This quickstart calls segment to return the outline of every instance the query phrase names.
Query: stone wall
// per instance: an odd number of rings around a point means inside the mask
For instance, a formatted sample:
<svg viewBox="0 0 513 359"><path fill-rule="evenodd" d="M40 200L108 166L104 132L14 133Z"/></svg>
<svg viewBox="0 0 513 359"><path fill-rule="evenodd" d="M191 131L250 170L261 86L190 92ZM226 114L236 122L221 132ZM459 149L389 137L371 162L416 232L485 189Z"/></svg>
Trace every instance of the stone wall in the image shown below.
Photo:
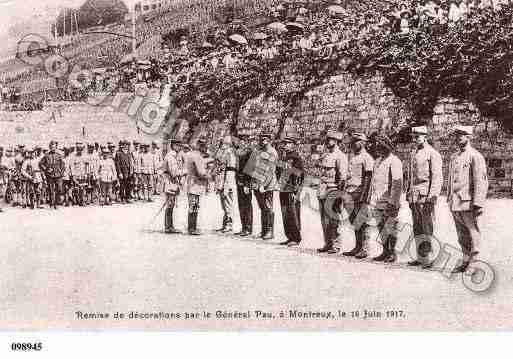
<svg viewBox="0 0 513 359"><path fill-rule="evenodd" d="M393 95L389 89L385 87L380 76L369 78L358 78L346 73L331 78L323 85L309 92L292 117L286 120L285 135L290 134L298 135L305 143L312 143L322 130L343 130L352 129L370 134L375 131L386 132L403 127L413 116L404 102ZM494 119L483 117L473 104L449 98L439 99L435 108L433 117L427 120L433 135L434 145L441 153L444 159L444 177L447 178L447 169L450 156L455 150L449 131L457 124L473 124L475 133L474 145L486 157L489 169L490 197L511 197L513 180L513 138L503 134ZM260 127L277 129L279 110L279 106L271 101L265 102L259 99L247 104L241 113L242 117L239 130L243 132L258 133ZM407 157L412 145L399 145L397 153L404 159Z"/></svg>

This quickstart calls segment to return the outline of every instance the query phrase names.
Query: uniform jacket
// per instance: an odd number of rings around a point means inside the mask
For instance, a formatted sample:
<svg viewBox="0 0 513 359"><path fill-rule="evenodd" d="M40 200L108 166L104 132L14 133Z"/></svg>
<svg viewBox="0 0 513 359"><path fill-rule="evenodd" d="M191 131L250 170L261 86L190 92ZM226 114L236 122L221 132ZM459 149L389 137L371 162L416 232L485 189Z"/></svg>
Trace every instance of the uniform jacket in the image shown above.
<svg viewBox="0 0 513 359"><path fill-rule="evenodd" d="M236 189L236 183L237 161L237 157L233 148L230 147L222 151L218 160L220 161L222 170L220 174L221 175L220 188L218 189Z"/></svg>
<svg viewBox="0 0 513 359"><path fill-rule="evenodd" d="M47 178L62 178L64 174L65 168L65 164L62 156L57 153L53 153L49 152L42 158L39 165L42 172L44 172Z"/></svg>
<svg viewBox="0 0 513 359"><path fill-rule="evenodd" d="M267 150L257 151L253 151L246 168L250 167L254 169L251 174L256 187L262 186L265 192L274 191L277 183L276 172L276 166L278 159L278 153L272 146Z"/></svg>
<svg viewBox="0 0 513 359"><path fill-rule="evenodd" d="M141 153L139 156L139 163L140 173L147 174L151 175L155 173L155 159L153 154L149 152L147 153Z"/></svg>
<svg viewBox="0 0 513 359"><path fill-rule="evenodd" d="M171 149L166 155L160 167L160 170L164 179L164 193L173 193L178 191L180 187L180 181L182 176L186 174L183 161L182 161L180 156L173 150Z"/></svg>
<svg viewBox="0 0 513 359"><path fill-rule="evenodd" d="M121 175L125 178L130 178L134 173L134 168L132 155L129 153L125 153L120 151L116 153L115 160L116 170L119 178Z"/></svg>
<svg viewBox="0 0 513 359"><path fill-rule="evenodd" d="M86 167L86 172L88 176L92 176L95 180L98 176L99 166L99 161L101 160L96 153L93 153L85 155Z"/></svg>
<svg viewBox="0 0 513 359"><path fill-rule="evenodd" d="M105 159L100 159L98 163L98 178L99 178L101 182L107 182L105 183L116 181L117 179L116 167L113 159L108 157Z"/></svg>
<svg viewBox="0 0 513 359"><path fill-rule="evenodd" d="M464 211L471 210L473 205L484 207L488 189L488 181L486 163L483 156L469 144L463 151L460 151L452 156L449 168L448 193L447 201L448 200L451 211Z"/></svg>
<svg viewBox="0 0 513 359"><path fill-rule="evenodd" d="M238 168L236 179L237 177L237 185L250 188L252 187L252 179L251 174L254 169L251 165L250 160L252 156L252 152L251 149L245 149L238 154L238 159L237 170Z"/></svg>
<svg viewBox="0 0 513 359"><path fill-rule="evenodd" d="M83 155L79 156L75 155L73 155L69 157L69 174L75 179L85 179L87 176L86 168L88 163L87 158Z"/></svg>
<svg viewBox="0 0 513 359"><path fill-rule="evenodd" d="M365 172L372 172L374 165L374 160L366 150L363 147L359 154L353 154L350 156L348 170L349 168L348 179L346 185L346 192L351 193L360 193L363 191Z"/></svg>
<svg viewBox="0 0 513 359"><path fill-rule="evenodd" d="M278 174L278 180L279 190L282 192L291 192L298 193L302 186L304 179L304 164L302 159L296 151L291 152L286 154L280 163L277 170Z"/></svg>
<svg viewBox="0 0 513 359"><path fill-rule="evenodd" d="M385 209L390 204L399 209L400 206L403 182L403 172L401 160L393 154L391 154L385 158L380 157L375 162L368 197L366 202L372 206L381 209Z"/></svg>
<svg viewBox="0 0 513 359"><path fill-rule="evenodd" d="M407 178L407 198L408 202L424 202L427 198L438 197L440 194L443 181L442 166L442 157L432 146L426 143L421 149L417 149L414 154L410 157Z"/></svg>
<svg viewBox="0 0 513 359"><path fill-rule="evenodd" d="M200 151L194 150L186 157L186 162L185 166L187 173L187 189L188 193L197 195L201 195L205 193L208 183L207 178L208 174L207 169L207 160Z"/></svg>

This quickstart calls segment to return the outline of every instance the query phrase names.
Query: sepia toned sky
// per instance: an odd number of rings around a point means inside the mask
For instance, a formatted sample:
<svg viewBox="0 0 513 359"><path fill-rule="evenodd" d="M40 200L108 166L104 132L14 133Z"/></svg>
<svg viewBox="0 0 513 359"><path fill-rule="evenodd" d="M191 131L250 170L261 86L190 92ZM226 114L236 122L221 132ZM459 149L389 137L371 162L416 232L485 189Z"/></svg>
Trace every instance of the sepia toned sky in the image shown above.
<svg viewBox="0 0 513 359"><path fill-rule="evenodd" d="M87 0L0 0L0 42L4 44L0 50L0 58L11 52L17 41L28 33L47 34L51 20L55 18L60 8L67 7L76 8ZM133 0L123 0L128 5L135 1Z"/></svg>

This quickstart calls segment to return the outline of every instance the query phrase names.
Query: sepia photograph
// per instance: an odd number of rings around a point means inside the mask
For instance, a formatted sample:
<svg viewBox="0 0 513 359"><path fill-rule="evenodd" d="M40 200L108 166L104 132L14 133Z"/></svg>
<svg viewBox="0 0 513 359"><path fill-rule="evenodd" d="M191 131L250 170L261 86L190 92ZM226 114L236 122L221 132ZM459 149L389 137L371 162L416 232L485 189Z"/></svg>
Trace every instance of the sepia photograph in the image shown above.
<svg viewBox="0 0 513 359"><path fill-rule="evenodd" d="M438 332L512 331L513 322L513 2L507 0L151 0L0 0L0 233L3 240L0 261L0 331L160 331L401 332ZM44 351L44 342L10 342L10 351Z"/></svg>

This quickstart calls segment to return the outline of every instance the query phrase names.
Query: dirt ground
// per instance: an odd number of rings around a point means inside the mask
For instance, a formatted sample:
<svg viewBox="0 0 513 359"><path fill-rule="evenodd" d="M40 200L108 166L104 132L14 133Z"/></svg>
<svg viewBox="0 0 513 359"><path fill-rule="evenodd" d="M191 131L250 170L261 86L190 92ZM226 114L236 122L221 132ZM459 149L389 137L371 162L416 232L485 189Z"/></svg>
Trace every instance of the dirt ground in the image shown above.
<svg viewBox="0 0 513 359"><path fill-rule="evenodd" d="M220 236L212 233L221 223L220 205L214 194L203 199L200 222L204 235L197 237L164 234L162 213L152 222L162 203L162 197L153 203L97 207L27 210L8 208L0 216L0 231L3 240L0 260L0 330L53 330L248 330L252 329L297 330L474 330L513 329L513 247L510 242L513 225L513 200L489 200L482 222L483 237L480 258L494 268L495 285L481 293L474 292L465 287L460 274L448 278L436 269L428 271L408 268L405 264L410 258L407 249L400 255L399 264L386 265L346 258L340 255L317 255L314 250L322 245L320 222L313 200L310 206L306 197L303 207L303 242L300 248L285 248L276 244L284 239L279 204L276 199L276 240L265 243L256 238L237 239L233 236ZM451 216L444 202L437 209L437 237L442 242L458 247ZM185 198L181 198L176 220L185 229L186 209ZM343 233L342 250L352 249L354 241L348 228ZM409 222L409 210L405 206L400 216ZM380 252L380 244L372 242L372 255ZM255 210L255 235L259 232L258 210ZM125 318L113 317L116 312L124 314ZM237 211L235 229L239 229ZM97 314L87 319L88 313ZM134 313L145 316L135 318Z"/></svg>

